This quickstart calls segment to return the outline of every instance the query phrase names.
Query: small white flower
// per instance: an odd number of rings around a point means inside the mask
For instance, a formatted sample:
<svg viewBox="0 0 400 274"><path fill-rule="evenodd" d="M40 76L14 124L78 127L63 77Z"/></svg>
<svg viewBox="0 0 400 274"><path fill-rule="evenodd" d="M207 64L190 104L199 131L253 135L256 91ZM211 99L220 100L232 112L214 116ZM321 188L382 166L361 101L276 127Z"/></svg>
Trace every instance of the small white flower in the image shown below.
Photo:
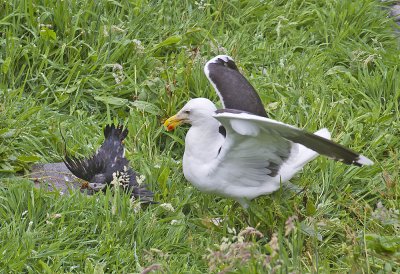
<svg viewBox="0 0 400 274"><path fill-rule="evenodd" d="M224 237L223 236L221 244L219 246L219 250L224 251L224 250L228 250L228 249L232 243L228 238Z"/></svg>
<svg viewBox="0 0 400 274"><path fill-rule="evenodd" d="M33 221L30 221L28 224L27 232L28 230L29 232L33 224Z"/></svg>
<svg viewBox="0 0 400 274"><path fill-rule="evenodd" d="M285 66L284 59L282 58L280 58L279 63L280 67L284 68Z"/></svg>
<svg viewBox="0 0 400 274"><path fill-rule="evenodd" d="M144 46L143 46L141 41L137 39L133 39L132 42L133 43L136 50L141 53L144 52L145 49Z"/></svg>
<svg viewBox="0 0 400 274"><path fill-rule="evenodd" d="M118 84L122 82L125 78L122 65L121 65L117 63L115 64L113 64L113 72L112 74L115 80L116 84Z"/></svg>
<svg viewBox="0 0 400 274"><path fill-rule="evenodd" d="M245 238L244 237L243 235L239 235L235 238L237 238L237 242L239 243L243 243Z"/></svg>
<svg viewBox="0 0 400 274"><path fill-rule="evenodd" d="M173 219L170 223L172 225L176 225L182 223L178 220Z"/></svg>
<svg viewBox="0 0 400 274"><path fill-rule="evenodd" d="M51 216L48 212L47 214L47 218L56 219L60 218L63 216L61 214L57 213L51 214Z"/></svg>
<svg viewBox="0 0 400 274"><path fill-rule="evenodd" d="M220 226L221 222L222 224L223 219L222 219L218 217L219 218L212 218L211 221L215 226Z"/></svg>
<svg viewBox="0 0 400 274"><path fill-rule="evenodd" d="M141 41L137 39L133 39L132 42L137 46L142 46L142 42Z"/></svg>
<svg viewBox="0 0 400 274"><path fill-rule="evenodd" d="M262 70L262 74L264 75L268 75L268 71L266 67L263 67Z"/></svg>
<svg viewBox="0 0 400 274"><path fill-rule="evenodd" d="M51 29L52 27L52 25L50 24L40 24L39 26L42 28L46 28Z"/></svg>
<svg viewBox="0 0 400 274"><path fill-rule="evenodd" d="M174 163L179 165L180 163L181 165L181 160L177 160L173 159L172 160Z"/></svg>
<svg viewBox="0 0 400 274"><path fill-rule="evenodd" d="M138 175L140 176L136 176L136 180L138 184L138 185L142 185L145 181L146 179L145 175Z"/></svg>
<svg viewBox="0 0 400 274"><path fill-rule="evenodd" d="M171 204L169 203L162 203L164 204L160 204L160 208L161 207L166 210L173 212L175 212L175 210Z"/></svg>
<svg viewBox="0 0 400 274"><path fill-rule="evenodd" d="M235 228L233 228L227 227L228 233L235 235L236 235L236 232Z"/></svg>
<svg viewBox="0 0 400 274"><path fill-rule="evenodd" d="M115 25L112 25L111 27L111 31L117 33L125 33L125 30Z"/></svg>
<svg viewBox="0 0 400 274"><path fill-rule="evenodd" d="M199 10L204 10L206 7L211 5L212 4L205 3L205 0L201 0L199 1L195 1L195 5L197 6Z"/></svg>
<svg viewBox="0 0 400 274"><path fill-rule="evenodd" d="M106 25L104 25L103 28L103 35L104 37L108 37L109 35L109 33Z"/></svg>
<svg viewBox="0 0 400 274"><path fill-rule="evenodd" d="M122 72L123 69L122 65L121 65L117 63L116 63L114 64L113 65L113 71L121 70Z"/></svg>
<svg viewBox="0 0 400 274"><path fill-rule="evenodd" d="M141 210L141 205L138 201L137 203L135 197L131 197L130 202L131 200L131 205L135 214L139 213Z"/></svg>
<svg viewBox="0 0 400 274"><path fill-rule="evenodd" d="M120 184L119 177L119 171L117 171L112 174L113 175L113 179L110 184L114 186L116 188L117 186L118 188Z"/></svg>

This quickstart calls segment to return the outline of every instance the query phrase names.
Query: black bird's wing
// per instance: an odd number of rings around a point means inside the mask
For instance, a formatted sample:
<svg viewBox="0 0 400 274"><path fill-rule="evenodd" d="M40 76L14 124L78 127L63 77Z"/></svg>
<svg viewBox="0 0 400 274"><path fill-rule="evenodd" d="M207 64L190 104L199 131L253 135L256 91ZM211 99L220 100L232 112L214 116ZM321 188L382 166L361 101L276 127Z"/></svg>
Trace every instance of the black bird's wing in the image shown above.
<svg viewBox="0 0 400 274"><path fill-rule="evenodd" d="M72 157L65 155L64 162L69 170L77 177L89 182L98 174L105 174L109 181L111 181L113 173L118 170L123 170L123 167L129 163L124 156L124 147L122 142L126 137L128 133L127 129L123 129L122 125L116 126L114 124L105 126L104 133L105 139L103 143L96 153L90 157L86 158L80 158Z"/></svg>
<svg viewBox="0 0 400 274"><path fill-rule="evenodd" d="M103 158L105 162L111 165L124 157L125 148L122 142L126 137L128 133L128 129L124 129L122 125L118 125L116 128L114 124L106 125L104 130L104 134L105 140L101 146L98 150L96 154Z"/></svg>
<svg viewBox="0 0 400 274"><path fill-rule="evenodd" d="M88 182L90 182L95 175L101 173L105 168L105 163L102 157L96 154L88 158L81 158L66 156L63 160L66 166L75 176Z"/></svg>

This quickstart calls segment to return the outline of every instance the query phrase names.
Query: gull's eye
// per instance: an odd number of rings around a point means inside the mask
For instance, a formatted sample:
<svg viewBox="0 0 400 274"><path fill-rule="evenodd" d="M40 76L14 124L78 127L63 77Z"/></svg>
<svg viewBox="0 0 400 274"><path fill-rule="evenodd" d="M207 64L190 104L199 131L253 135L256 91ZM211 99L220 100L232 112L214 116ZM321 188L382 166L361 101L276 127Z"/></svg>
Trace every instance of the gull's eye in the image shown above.
<svg viewBox="0 0 400 274"><path fill-rule="evenodd" d="M190 114L190 110L185 110L184 113L186 114Z"/></svg>

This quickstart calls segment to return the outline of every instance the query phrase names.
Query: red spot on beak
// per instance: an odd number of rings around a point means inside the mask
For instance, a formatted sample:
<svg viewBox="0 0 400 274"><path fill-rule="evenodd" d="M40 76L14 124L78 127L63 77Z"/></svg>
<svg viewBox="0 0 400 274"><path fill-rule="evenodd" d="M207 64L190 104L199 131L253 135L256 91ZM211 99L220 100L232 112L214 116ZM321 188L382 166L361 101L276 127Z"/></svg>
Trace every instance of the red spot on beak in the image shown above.
<svg viewBox="0 0 400 274"><path fill-rule="evenodd" d="M171 131L174 130L175 127L171 124L172 125L168 125L167 127L167 131Z"/></svg>

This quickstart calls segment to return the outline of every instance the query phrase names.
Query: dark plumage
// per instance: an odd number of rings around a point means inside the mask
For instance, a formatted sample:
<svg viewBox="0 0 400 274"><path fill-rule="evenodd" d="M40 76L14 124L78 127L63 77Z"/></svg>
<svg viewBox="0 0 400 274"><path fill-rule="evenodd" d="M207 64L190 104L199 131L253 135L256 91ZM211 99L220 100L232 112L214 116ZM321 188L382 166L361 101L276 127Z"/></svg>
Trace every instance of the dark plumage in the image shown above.
<svg viewBox="0 0 400 274"><path fill-rule="evenodd" d="M224 108L242 110L263 117L268 117L261 100L259 96L253 87L249 82L239 71L235 63L231 57L224 55L218 55L207 62L204 68L204 72L220 98Z"/></svg>
<svg viewBox="0 0 400 274"><path fill-rule="evenodd" d="M66 155L64 161L65 164L70 171L77 177L88 182L91 189L96 190L102 190L108 185L115 182L114 178L118 179L118 185L127 191L132 191L132 195L142 201L152 201L153 193L146 189L145 185L139 185L136 179L136 172L129 166L129 162L124 156L124 148L123 141L126 137L128 133L128 129L124 129L122 125L116 126L114 124L105 126L104 133L105 140L96 153L90 157L80 159Z"/></svg>

